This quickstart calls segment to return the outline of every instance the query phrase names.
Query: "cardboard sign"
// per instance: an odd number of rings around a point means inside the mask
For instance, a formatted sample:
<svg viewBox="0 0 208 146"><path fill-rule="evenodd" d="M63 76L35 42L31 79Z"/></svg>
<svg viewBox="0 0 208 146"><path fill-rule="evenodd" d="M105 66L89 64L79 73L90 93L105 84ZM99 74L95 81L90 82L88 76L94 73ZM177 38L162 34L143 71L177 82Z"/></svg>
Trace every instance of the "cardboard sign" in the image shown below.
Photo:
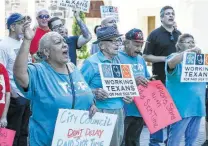
<svg viewBox="0 0 208 146"><path fill-rule="evenodd" d="M102 20L103 19L107 17L112 16L117 20L115 21L119 22L119 20L118 7L110 6L100 6L101 16Z"/></svg>
<svg viewBox="0 0 208 146"><path fill-rule="evenodd" d="M15 135L16 132L12 130L4 128L0 128L0 146L12 146L13 144L14 139Z"/></svg>
<svg viewBox="0 0 208 146"><path fill-rule="evenodd" d="M153 81L149 82L147 87L139 86L138 87L138 91L139 89L140 96L134 98L134 101L140 112L151 134L156 132L161 129L166 127L169 125L181 120L181 118L177 109L171 97L165 87L161 81Z"/></svg>
<svg viewBox="0 0 208 146"><path fill-rule="evenodd" d="M59 112L57 119L56 124L55 130L53 138L52 146L105 146L109 146L117 119L117 115L100 113L98 111L90 120L89 116L89 112L87 111L74 110L64 109L60 109Z"/></svg>
<svg viewBox="0 0 208 146"><path fill-rule="evenodd" d="M193 52L186 52L188 53L184 53L182 69L181 82L208 82L208 54L197 54Z"/></svg>
<svg viewBox="0 0 208 146"><path fill-rule="evenodd" d="M138 96L139 94L133 74L132 67L130 64L99 64L99 69L103 87L103 89L107 91L109 95L109 97L116 97L133 96Z"/></svg>
<svg viewBox="0 0 208 146"><path fill-rule="evenodd" d="M90 0L57 0L57 6L60 7L68 8L72 8L72 10L80 11L88 13L89 12L90 4Z"/></svg>

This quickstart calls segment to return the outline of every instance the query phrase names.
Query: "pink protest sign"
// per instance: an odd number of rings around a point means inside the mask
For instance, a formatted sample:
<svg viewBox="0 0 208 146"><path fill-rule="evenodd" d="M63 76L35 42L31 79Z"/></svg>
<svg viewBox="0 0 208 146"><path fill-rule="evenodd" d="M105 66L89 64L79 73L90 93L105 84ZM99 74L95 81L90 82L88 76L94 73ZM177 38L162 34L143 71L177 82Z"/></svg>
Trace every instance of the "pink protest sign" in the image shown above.
<svg viewBox="0 0 208 146"><path fill-rule="evenodd" d="M12 146L13 144L13 142L15 135L16 132L12 130L4 128L0 128L0 146Z"/></svg>
<svg viewBox="0 0 208 146"><path fill-rule="evenodd" d="M166 89L162 82L157 80L158 81L153 81L149 82L147 87L139 86L138 87L139 92L140 96L134 97L134 101L140 112L151 134L156 132L161 129L180 120L181 120L180 114L179 113L170 95Z"/></svg>

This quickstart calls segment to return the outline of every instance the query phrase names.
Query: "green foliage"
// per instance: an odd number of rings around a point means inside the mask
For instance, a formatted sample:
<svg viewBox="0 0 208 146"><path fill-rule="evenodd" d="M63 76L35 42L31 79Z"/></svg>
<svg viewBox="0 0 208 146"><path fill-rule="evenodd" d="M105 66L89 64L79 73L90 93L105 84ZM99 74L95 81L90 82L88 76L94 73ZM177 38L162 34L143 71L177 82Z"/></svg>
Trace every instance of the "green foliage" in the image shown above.
<svg viewBox="0 0 208 146"><path fill-rule="evenodd" d="M85 46L81 46L83 47L77 51L77 55L78 59L85 59L89 57L90 55L89 51L88 50L87 45L83 45ZM76 36L81 35L81 31L78 24L77 23L76 19L74 17L72 28L72 34ZM80 12L80 17L83 21L85 24L85 14L82 12Z"/></svg>

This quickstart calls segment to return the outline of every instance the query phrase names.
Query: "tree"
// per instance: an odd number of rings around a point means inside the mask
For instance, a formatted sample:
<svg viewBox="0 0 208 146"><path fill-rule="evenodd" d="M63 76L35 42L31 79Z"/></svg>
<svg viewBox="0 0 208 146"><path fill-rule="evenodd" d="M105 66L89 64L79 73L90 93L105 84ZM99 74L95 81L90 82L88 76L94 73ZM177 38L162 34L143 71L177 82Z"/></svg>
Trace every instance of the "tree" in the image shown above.
<svg viewBox="0 0 208 146"><path fill-rule="evenodd" d="M85 59L89 57L90 55L90 54L87 48L87 45L83 45L85 46L81 46L83 47L77 51L77 55L78 59ZM79 25L78 25L76 20L74 17L72 28L72 34L76 36L77 36L81 35L81 31ZM82 12L80 12L80 17L85 24L85 14Z"/></svg>

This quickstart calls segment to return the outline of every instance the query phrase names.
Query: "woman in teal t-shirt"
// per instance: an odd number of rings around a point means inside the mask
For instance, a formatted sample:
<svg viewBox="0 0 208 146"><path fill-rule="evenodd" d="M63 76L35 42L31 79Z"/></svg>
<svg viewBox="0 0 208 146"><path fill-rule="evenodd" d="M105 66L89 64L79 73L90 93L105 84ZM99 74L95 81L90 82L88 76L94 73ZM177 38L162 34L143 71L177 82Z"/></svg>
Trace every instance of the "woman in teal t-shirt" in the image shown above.
<svg viewBox="0 0 208 146"><path fill-rule="evenodd" d="M96 112L96 108L93 101L94 96L91 91L80 72L72 63L68 63L69 59L68 56L68 48L63 37L55 32L50 32L46 34L41 38L39 46L39 50L38 55L43 61L39 63L31 64L27 65L27 57L29 53L29 48L33 34L30 28L25 25L24 35L25 35L22 45L16 59L14 67L14 74L17 86L21 90L25 97L31 100L32 115L30 119L29 129L30 135L30 146L50 146L52 142L53 135L57 116L59 108L69 109L90 110L90 114L92 115Z"/></svg>
<svg viewBox="0 0 208 146"><path fill-rule="evenodd" d="M175 103L178 110L182 118L182 120L171 125L170 126L168 140L168 146L179 146L183 135L185 135L185 145L189 146L193 145L197 137L199 130L201 118L205 115L205 97L206 83L202 82L181 82L181 79L183 63L182 62L184 53L188 52L192 52L193 58L195 60L197 54L201 53L201 50L195 46L195 42L193 36L189 34L182 34L178 39L176 46L178 52L171 55L167 57L165 69L166 73L166 86Z"/></svg>

